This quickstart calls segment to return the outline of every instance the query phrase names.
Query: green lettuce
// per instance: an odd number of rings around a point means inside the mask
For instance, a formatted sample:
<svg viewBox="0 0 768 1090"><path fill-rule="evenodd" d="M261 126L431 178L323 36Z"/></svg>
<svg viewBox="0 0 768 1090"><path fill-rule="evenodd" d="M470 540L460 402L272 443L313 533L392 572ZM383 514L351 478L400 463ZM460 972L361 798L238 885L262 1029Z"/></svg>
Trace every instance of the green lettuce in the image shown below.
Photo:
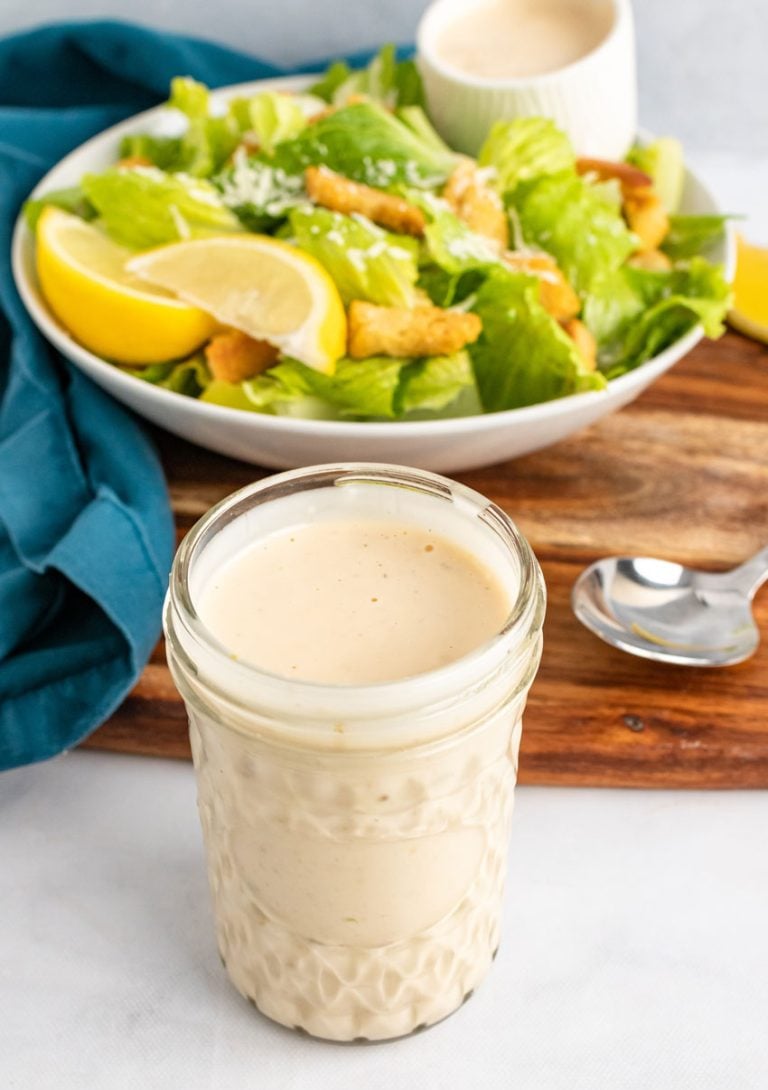
<svg viewBox="0 0 768 1090"><path fill-rule="evenodd" d="M587 372L573 342L538 301L539 288L536 279L499 268L492 270L479 289L472 309L483 321L483 330L480 337L470 350L484 411L492 412L536 404L571 394L604 388L606 379L599 372Z"/></svg>
<svg viewBox="0 0 768 1090"><path fill-rule="evenodd" d="M632 369L661 352L698 324L702 326L705 336L717 339L724 331L724 319L731 301L731 291L720 267L713 265L702 258L693 258L688 264L672 270L668 275L659 298L629 328L623 347L623 357L618 364L622 370Z"/></svg>
<svg viewBox="0 0 768 1090"><path fill-rule="evenodd" d="M490 239L472 231L462 219L441 199L431 194L411 191L406 195L423 210L427 222L424 232L424 242L429 259L443 271L454 276L473 270L483 269L499 263L499 252Z"/></svg>
<svg viewBox="0 0 768 1090"><path fill-rule="evenodd" d="M201 395L204 401L268 414L316 419L341 419L379 421L403 419L419 419L476 414L481 411L472 365L467 354L463 352L450 357L437 357L421 360L374 357L360 361L345 359L338 361L335 375L329 376L319 373L294 360L285 359L263 374L239 384L212 381Z"/></svg>
<svg viewBox="0 0 768 1090"><path fill-rule="evenodd" d="M276 415L315 419L336 419L339 415L337 410L326 401L323 395L330 379L294 360L284 360L262 374L240 384L252 411Z"/></svg>
<svg viewBox="0 0 768 1090"><path fill-rule="evenodd" d="M396 397L403 368L407 361L382 357L372 357L362 361L338 360L334 376L323 375L294 360L284 360L263 374L241 384L254 410L272 414L308 417L319 419L358 418L365 419L394 419L397 414Z"/></svg>
<svg viewBox="0 0 768 1090"><path fill-rule="evenodd" d="M153 364L132 373L142 380L183 395L197 398L204 392L211 382L211 377L203 353L198 353L187 359L178 362L174 361Z"/></svg>
<svg viewBox="0 0 768 1090"><path fill-rule="evenodd" d="M212 379L200 395L199 401L236 409L254 411L254 405L245 392L242 382L238 383L233 383L222 380Z"/></svg>
<svg viewBox="0 0 768 1090"><path fill-rule="evenodd" d="M453 152L437 132L429 119L422 106L414 104L400 108L396 112L397 119L403 124L426 145L432 147L435 152L442 156L452 156Z"/></svg>
<svg viewBox="0 0 768 1090"><path fill-rule="evenodd" d="M678 214L670 217L670 230L660 247L674 260L690 258L699 255L723 239L726 225L731 216L712 214L688 215Z"/></svg>
<svg viewBox="0 0 768 1090"><path fill-rule="evenodd" d="M685 179L685 167L682 146L675 138L664 137L644 146L636 145L627 156L627 160L651 177L655 188L667 211L673 213L678 210L682 197Z"/></svg>
<svg viewBox="0 0 768 1090"><path fill-rule="evenodd" d="M538 117L529 117L496 122L492 127L478 157L480 165L494 168L500 190L505 193L512 192L520 182L572 170L575 165L575 156L569 140L550 119Z"/></svg>
<svg viewBox="0 0 768 1090"><path fill-rule="evenodd" d="M153 165L165 171L180 171L185 169L187 158L182 137L158 136L146 133L137 133L124 136L121 140L119 150L119 159L133 158L146 159Z"/></svg>
<svg viewBox="0 0 768 1090"><path fill-rule="evenodd" d="M345 105L351 96L365 96L389 108L424 104L424 94L421 79L415 63L409 59L398 61L395 45L389 44L383 47L365 69L353 70L342 60L331 65L321 79L310 88L311 93L334 105Z"/></svg>
<svg viewBox="0 0 768 1090"><path fill-rule="evenodd" d="M482 413L482 408L470 356L465 350L451 356L431 357L414 363L404 371L399 399L400 410L405 419L424 419L476 415Z"/></svg>
<svg viewBox="0 0 768 1090"><path fill-rule="evenodd" d="M409 307L413 305L418 271L417 263L418 245L413 238L391 234L361 216L349 216L322 208L302 207L291 211L289 219L292 235L300 249L315 257L330 273L345 303L358 299L386 306Z"/></svg>
<svg viewBox="0 0 768 1090"><path fill-rule="evenodd" d="M275 150L272 163L289 174L300 174L308 165L323 165L351 179L376 187L388 189L404 185L427 188L444 184L457 161L454 153L440 147L376 103L366 101L347 106L319 119L305 129L293 140L281 143Z"/></svg>
<svg viewBox="0 0 768 1090"><path fill-rule="evenodd" d="M86 220L92 220L97 214L96 209L86 197L81 186L74 186L48 192L41 197L26 201L23 207L23 214L30 229L34 232L41 214L46 206L53 206L72 214L77 215Z"/></svg>
<svg viewBox="0 0 768 1090"><path fill-rule="evenodd" d="M646 270L625 265L620 268L603 274L595 279L584 301L582 319L597 340L603 361L621 353L621 341L630 324L638 318L645 308L653 304L661 295L669 276L667 272Z"/></svg>
<svg viewBox="0 0 768 1090"><path fill-rule="evenodd" d="M283 221L291 210L306 202L307 198L303 176L299 174L289 174L259 157L247 154L244 149L239 149L234 154L232 163L217 175L213 180L220 193L224 205L232 210L247 229L258 233L272 230Z"/></svg>
<svg viewBox="0 0 768 1090"><path fill-rule="evenodd" d="M229 106L230 113L236 120L239 131L251 133L263 151L270 155L279 143L295 138L307 125L307 115L298 96L283 93L266 91L249 98L234 99Z"/></svg>
<svg viewBox="0 0 768 1090"><path fill-rule="evenodd" d="M231 111L221 115L212 116L210 109L210 92L205 85L187 77L176 77L171 84L171 93L167 105L180 111L187 119L187 128L181 137L178 162L167 168L197 177L208 177L216 171L231 154L241 138L241 130Z"/></svg>
<svg viewBox="0 0 768 1090"><path fill-rule="evenodd" d="M580 293L588 292L593 282L619 267L636 247L635 237L627 228L611 188L591 183L572 172L567 172L521 183L514 194L513 206L526 243L532 244L554 256L566 277Z"/></svg>
<svg viewBox="0 0 768 1090"><path fill-rule="evenodd" d="M723 331L723 321L730 302L730 289L719 267L698 257L669 271L654 272L626 266L596 284L585 300L583 319L598 340L598 356L601 370L612 378L636 367L668 347L700 322L708 337L718 337Z"/></svg>
<svg viewBox="0 0 768 1090"><path fill-rule="evenodd" d="M143 249L174 241L241 230L238 219L224 204L218 190L206 180L181 174L167 174L156 168L139 167L130 169L113 168L102 173L85 175L81 183L84 194L97 211L106 230L115 241L132 248Z"/></svg>
<svg viewBox="0 0 768 1090"><path fill-rule="evenodd" d="M430 263L420 267L417 287L424 290L433 304L444 308L452 307L464 302L474 294L484 279L484 273L480 268L463 273L453 274L446 272L437 265Z"/></svg>

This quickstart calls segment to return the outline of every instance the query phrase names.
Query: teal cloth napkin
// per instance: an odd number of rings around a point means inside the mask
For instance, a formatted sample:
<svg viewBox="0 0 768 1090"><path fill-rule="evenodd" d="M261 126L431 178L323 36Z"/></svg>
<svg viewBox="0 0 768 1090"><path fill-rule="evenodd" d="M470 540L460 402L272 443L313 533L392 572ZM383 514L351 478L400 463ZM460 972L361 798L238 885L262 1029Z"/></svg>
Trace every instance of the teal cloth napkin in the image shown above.
<svg viewBox="0 0 768 1090"><path fill-rule="evenodd" d="M104 128L165 98L171 77L186 73L214 86L279 74L272 66L216 45L112 21L54 25L0 39L0 770L47 758L79 742L117 707L137 679L159 634L162 602L173 549L173 525L162 470L152 446L135 419L70 366L35 330L13 286L9 256L13 223L24 198L43 173L72 148Z"/></svg>

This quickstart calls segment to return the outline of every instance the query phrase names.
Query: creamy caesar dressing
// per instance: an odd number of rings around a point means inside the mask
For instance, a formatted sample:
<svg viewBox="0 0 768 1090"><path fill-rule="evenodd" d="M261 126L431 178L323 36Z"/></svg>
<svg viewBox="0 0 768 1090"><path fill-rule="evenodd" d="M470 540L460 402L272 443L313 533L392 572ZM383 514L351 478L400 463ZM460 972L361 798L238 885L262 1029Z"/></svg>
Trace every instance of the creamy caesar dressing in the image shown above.
<svg viewBox="0 0 768 1090"><path fill-rule="evenodd" d="M266 671L297 680L349 685L397 680L443 667L482 645L500 631L510 610L510 596L495 574L461 546L430 530L407 522L339 519L289 527L253 541L219 567L205 587L197 609L205 626L234 656Z"/></svg>
<svg viewBox="0 0 768 1090"><path fill-rule="evenodd" d="M614 16L611 0L591 0L585 3L578 0L486 0L478 5L468 5L465 11L445 27L435 42L435 54L446 63L470 76L489 79L528 77L556 71L578 60L596 48L610 31Z"/></svg>

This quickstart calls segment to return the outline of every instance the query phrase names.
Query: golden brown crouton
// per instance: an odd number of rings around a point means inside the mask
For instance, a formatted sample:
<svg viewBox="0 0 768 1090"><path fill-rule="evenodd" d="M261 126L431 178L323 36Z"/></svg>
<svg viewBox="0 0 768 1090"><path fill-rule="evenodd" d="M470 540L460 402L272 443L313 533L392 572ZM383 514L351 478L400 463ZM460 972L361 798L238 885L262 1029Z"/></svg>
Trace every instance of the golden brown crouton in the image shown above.
<svg viewBox="0 0 768 1090"><path fill-rule="evenodd" d="M657 249L669 230L669 217L649 175L630 164L583 158L576 161L579 174L594 173L602 180L615 179L620 183L624 215L630 228L640 240L639 252L644 252Z"/></svg>
<svg viewBox="0 0 768 1090"><path fill-rule="evenodd" d="M142 155L136 154L121 158L116 164L118 168L129 169L140 167L152 167L153 165L150 159Z"/></svg>
<svg viewBox="0 0 768 1090"><path fill-rule="evenodd" d="M513 269L537 277L540 285L539 298L545 309L559 321L566 321L576 316L582 307L579 297L558 266L554 258L543 252L535 253L508 251L504 256L504 262Z"/></svg>
<svg viewBox="0 0 768 1090"><path fill-rule="evenodd" d="M443 192L443 197L460 218L475 232L488 238L497 243L501 249L505 249L509 241L509 229L506 213L499 195L485 183L477 165L472 159L464 158L455 169L449 179Z"/></svg>
<svg viewBox="0 0 768 1090"><path fill-rule="evenodd" d="M649 175L633 165L623 162L589 158L577 158L576 169L580 175L593 174L603 181L615 179L620 183L622 190L626 187L630 189L649 187L653 184L652 179Z"/></svg>
<svg viewBox="0 0 768 1090"><path fill-rule="evenodd" d="M672 267L672 263L669 257L663 251L656 249L651 249L637 252L627 261L630 266L650 271L667 271Z"/></svg>
<svg viewBox="0 0 768 1090"><path fill-rule="evenodd" d="M669 231L670 224L668 215L660 198L652 187L624 191L624 212L628 225L640 241L639 252L656 251Z"/></svg>
<svg viewBox="0 0 768 1090"><path fill-rule="evenodd" d="M361 301L353 301L349 308L349 327L348 350L351 358L360 359L378 355L397 357L415 357L453 354L478 338L482 328L481 320L473 313L455 312L431 306L421 306L412 310L379 306Z"/></svg>
<svg viewBox="0 0 768 1090"><path fill-rule="evenodd" d="M570 321L562 323L563 329L574 342L576 348L583 361L586 370L595 371L597 363L597 345L594 337L588 328L579 319L571 319Z"/></svg>
<svg viewBox="0 0 768 1090"><path fill-rule="evenodd" d="M233 329L214 336L205 348L205 355L208 366L214 378L225 382L236 383L251 378L272 366L277 360L279 350L265 341L257 340L238 330Z"/></svg>
<svg viewBox="0 0 768 1090"><path fill-rule="evenodd" d="M305 171L306 185L310 198L318 204L331 210L346 214L358 213L367 217L376 223L395 232L420 237L424 233L425 219L420 209L399 197L350 180L324 167L310 166Z"/></svg>

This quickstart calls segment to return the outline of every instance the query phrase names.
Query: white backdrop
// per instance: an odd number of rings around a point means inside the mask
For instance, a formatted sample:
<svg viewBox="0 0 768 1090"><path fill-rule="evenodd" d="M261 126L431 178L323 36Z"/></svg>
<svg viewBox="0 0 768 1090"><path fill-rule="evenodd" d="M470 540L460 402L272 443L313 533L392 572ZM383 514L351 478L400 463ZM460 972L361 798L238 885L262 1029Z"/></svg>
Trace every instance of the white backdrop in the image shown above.
<svg viewBox="0 0 768 1090"><path fill-rule="evenodd" d="M765 47L768 36L768 4L762 0L635 0L641 72L641 117L648 128L681 136L693 152L740 152L752 158L768 157L768 67L765 63ZM168 29L214 38L278 63L292 64L334 53L368 47L386 40L410 42L426 0L211 0L133 0L131 6L120 0L7 0L0 0L0 34L53 19L76 18L126 17Z"/></svg>

